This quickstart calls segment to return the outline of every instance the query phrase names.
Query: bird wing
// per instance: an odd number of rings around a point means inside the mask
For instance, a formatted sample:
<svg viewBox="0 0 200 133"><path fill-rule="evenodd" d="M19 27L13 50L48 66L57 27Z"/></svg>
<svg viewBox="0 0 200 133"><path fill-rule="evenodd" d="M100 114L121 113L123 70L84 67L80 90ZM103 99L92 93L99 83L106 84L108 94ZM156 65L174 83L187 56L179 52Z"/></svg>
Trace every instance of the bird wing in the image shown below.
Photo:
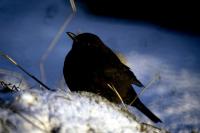
<svg viewBox="0 0 200 133"><path fill-rule="evenodd" d="M145 86L138 80L134 74L130 69L129 67L122 63L115 53L109 48L107 47L108 48L104 49L104 54L100 54L103 55L104 55L104 72L103 72L105 76L106 77L113 81L115 81L119 83L130 85L130 84L134 84L140 87L141 87Z"/></svg>
<svg viewBox="0 0 200 133"><path fill-rule="evenodd" d="M144 85L139 81L135 75L130 69L129 67L123 64L125 66L123 66L125 70L123 71L125 71L127 76L131 78L129 79L133 82L131 83L134 84L138 86L139 87L144 87Z"/></svg>

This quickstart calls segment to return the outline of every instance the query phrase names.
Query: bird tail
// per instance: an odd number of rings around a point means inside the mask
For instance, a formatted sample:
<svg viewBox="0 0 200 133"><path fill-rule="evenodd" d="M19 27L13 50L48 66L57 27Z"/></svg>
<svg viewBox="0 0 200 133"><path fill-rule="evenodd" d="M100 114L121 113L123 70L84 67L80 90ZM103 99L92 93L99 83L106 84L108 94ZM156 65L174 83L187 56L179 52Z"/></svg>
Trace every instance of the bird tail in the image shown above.
<svg viewBox="0 0 200 133"><path fill-rule="evenodd" d="M144 114L150 119L154 122L156 123L161 122L162 122L159 118L148 109L138 98L133 104L132 106L134 106Z"/></svg>

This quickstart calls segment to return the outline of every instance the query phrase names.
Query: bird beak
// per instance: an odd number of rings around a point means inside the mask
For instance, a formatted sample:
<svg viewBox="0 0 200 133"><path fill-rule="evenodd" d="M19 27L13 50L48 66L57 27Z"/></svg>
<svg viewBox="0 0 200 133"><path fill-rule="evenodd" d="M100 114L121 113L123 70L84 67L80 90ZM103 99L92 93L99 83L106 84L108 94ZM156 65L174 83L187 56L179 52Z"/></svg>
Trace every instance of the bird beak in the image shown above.
<svg viewBox="0 0 200 133"><path fill-rule="evenodd" d="M74 41L76 41L76 35L74 33L70 32L66 32L69 37Z"/></svg>

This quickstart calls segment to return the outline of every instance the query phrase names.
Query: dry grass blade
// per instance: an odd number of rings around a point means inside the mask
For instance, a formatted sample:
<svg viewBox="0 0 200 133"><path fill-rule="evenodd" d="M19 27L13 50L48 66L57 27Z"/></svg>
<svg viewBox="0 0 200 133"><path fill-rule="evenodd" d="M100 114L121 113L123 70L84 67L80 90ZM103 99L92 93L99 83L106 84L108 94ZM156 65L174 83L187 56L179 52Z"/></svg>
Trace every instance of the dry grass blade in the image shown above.
<svg viewBox="0 0 200 133"><path fill-rule="evenodd" d="M124 103L122 98L118 92L113 85L107 84L110 89L115 92L115 93L120 100L122 104L125 108L126 109L127 109L126 105Z"/></svg>
<svg viewBox="0 0 200 133"><path fill-rule="evenodd" d="M132 105L138 97L142 95L146 89L150 87L154 82L160 79L160 75L158 74L156 74L154 78L145 86L142 90L133 100L129 105Z"/></svg>
<svg viewBox="0 0 200 133"><path fill-rule="evenodd" d="M72 9L74 13L77 11L76 6L74 0L70 0L70 2Z"/></svg>
<svg viewBox="0 0 200 133"><path fill-rule="evenodd" d="M16 65L18 65L15 60L12 59L12 58L0 51L0 55L5 58L5 59L9 61L13 64Z"/></svg>
<svg viewBox="0 0 200 133"><path fill-rule="evenodd" d="M40 124L37 124L33 122L31 122L33 121L19 112L14 110L12 110L12 112L17 114L25 120L31 124L35 127L44 132L48 133L48 132L45 127L45 123L44 125L43 122L38 119L34 118L32 119L36 119L39 123ZM42 126L42 127L41 128L41 126Z"/></svg>
<svg viewBox="0 0 200 133"><path fill-rule="evenodd" d="M42 56L40 60L40 67L41 79L45 84L46 80L45 72L44 67L44 63L47 58L56 45L60 38L60 37L64 31L71 21L75 14L76 10L76 8L74 0L70 0L70 2L72 9L73 12L68 16L62 25L53 39L50 43L46 51Z"/></svg>
<svg viewBox="0 0 200 133"><path fill-rule="evenodd" d="M54 38L51 42L49 46L46 51L41 58L40 63L40 67L41 77L43 82L46 82L46 79L44 67L44 63L47 58L56 45L58 41L60 38L60 37L69 23L72 19L74 15L72 13L65 21L61 27L60 28L58 32Z"/></svg>

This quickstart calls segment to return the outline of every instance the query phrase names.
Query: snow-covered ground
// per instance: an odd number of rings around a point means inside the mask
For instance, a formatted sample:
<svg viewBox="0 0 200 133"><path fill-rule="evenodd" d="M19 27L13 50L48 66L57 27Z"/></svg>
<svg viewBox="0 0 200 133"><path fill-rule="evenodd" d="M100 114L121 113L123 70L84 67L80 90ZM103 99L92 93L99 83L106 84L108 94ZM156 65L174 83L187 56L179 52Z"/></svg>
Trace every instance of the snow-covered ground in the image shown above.
<svg viewBox="0 0 200 133"><path fill-rule="evenodd" d="M0 93L0 100L1 104L0 109L0 132L25 133L29 132L30 133L70 133L134 133L147 133L145 132L165 133L165 131L154 127L150 125L142 124L135 120L134 115L126 111L120 107L115 105L111 103L106 99L91 93L83 92L79 93L75 93L60 91L55 92L47 91L42 91L41 88L36 88L32 89L27 89L23 91L10 92L10 97L14 97L12 99L4 97L2 97L3 93ZM0 89L4 89L1 87L0 85Z"/></svg>

